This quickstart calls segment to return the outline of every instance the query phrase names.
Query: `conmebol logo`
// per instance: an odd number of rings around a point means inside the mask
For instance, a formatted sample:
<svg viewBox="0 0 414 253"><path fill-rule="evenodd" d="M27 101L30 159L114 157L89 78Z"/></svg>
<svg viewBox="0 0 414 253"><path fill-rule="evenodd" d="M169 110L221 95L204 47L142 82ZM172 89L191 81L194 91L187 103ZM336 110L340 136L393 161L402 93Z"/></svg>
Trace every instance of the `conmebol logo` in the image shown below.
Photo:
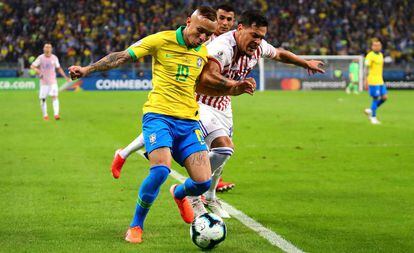
<svg viewBox="0 0 414 253"><path fill-rule="evenodd" d="M96 81L96 88L99 90L148 90L152 89L152 85L151 80L145 79L139 80L141 79L129 79L125 80L121 79L114 80L108 79L100 79Z"/></svg>

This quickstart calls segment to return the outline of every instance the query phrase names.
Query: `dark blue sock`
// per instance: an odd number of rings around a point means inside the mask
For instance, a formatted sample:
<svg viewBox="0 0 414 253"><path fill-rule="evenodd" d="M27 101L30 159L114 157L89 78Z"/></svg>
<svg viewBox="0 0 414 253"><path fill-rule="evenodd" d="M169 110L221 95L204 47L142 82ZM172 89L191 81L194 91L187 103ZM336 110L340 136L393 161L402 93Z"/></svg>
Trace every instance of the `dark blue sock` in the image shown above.
<svg viewBox="0 0 414 253"><path fill-rule="evenodd" d="M376 117L376 111L378 107L378 101L380 101L375 98L373 98L371 106L372 115L370 116L375 117Z"/></svg>
<svg viewBox="0 0 414 253"><path fill-rule="evenodd" d="M185 197L186 196L198 196L202 194L208 190L211 184L211 179L208 180L203 182L196 182L191 179L192 178L187 178L185 182L184 183L177 186L174 191L174 196L179 199L181 199Z"/></svg>
<svg viewBox="0 0 414 253"><path fill-rule="evenodd" d="M143 181L140 187L138 197L135 213L134 217L130 225L131 227L140 226L143 230L143 224L150 207L156 198L159 192L161 186L165 181L170 173L170 169L168 167L161 165L157 166L151 168L149 174Z"/></svg>

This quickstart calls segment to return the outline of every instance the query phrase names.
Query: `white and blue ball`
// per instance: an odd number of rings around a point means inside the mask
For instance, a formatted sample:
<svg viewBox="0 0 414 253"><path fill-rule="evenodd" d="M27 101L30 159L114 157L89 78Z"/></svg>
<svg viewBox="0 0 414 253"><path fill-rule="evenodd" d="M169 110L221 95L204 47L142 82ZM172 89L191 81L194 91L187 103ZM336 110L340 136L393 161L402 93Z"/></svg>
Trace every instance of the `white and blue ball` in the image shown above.
<svg viewBox="0 0 414 253"><path fill-rule="evenodd" d="M214 214L210 213L206 213L195 218L191 225L190 230L190 235L192 240L194 244L203 249L212 249L220 243L225 240L227 231L226 226L223 220L218 216Z"/></svg>

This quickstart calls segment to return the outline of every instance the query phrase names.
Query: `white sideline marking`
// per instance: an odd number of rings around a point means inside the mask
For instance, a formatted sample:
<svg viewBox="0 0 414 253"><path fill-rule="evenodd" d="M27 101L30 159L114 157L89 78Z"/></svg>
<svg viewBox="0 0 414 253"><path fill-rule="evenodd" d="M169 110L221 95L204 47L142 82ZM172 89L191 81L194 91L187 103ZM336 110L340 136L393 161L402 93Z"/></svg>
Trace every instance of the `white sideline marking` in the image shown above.
<svg viewBox="0 0 414 253"><path fill-rule="evenodd" d="M251 229L267 240L271 244L279 248L283 251L289 253L304 253L303 251L292 244L276 233L265 227L261 224L248 216L241 211L237 209L229 204L221 200L220 202L225 210L231 215L238 220L247 227ZM171 170L171 176L177 180L182 183L184 182L186 178L178 172L172 169ZM145 158L142 151L138 150L137 153Z"/></svg>

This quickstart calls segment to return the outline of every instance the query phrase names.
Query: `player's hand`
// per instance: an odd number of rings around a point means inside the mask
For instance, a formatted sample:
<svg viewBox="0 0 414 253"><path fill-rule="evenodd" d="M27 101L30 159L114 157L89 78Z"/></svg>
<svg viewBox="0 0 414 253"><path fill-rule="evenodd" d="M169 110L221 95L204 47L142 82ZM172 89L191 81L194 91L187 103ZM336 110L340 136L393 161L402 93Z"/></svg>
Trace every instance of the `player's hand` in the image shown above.
<svg viewBox="0 0 414 253"><path fill-rule="evenodd" d="M236 96L245 93L252 95L253 95L254 92L256 88L256 83L254 79L255 78L248 78L237 82L237 83L231 90L231 94L229 95L233 95Z"/></svg>
<svg viewBox="0 0 414 253"><path fill-rule="evenodd" d="M83 77L87 75L87 69L85 67L77 66L72 66L68 68L70 76L72 80L75 80L79 78Z"/></svg>
<svg viewBox="0 0 414 253"><path fill-rule="evenodd" d="M324 66L324 63L322 61L312 60L308 60L306 69L307 69L309 75L312 75L318 73L325 73L325 70L322 69L322 66Z"/></svg>

